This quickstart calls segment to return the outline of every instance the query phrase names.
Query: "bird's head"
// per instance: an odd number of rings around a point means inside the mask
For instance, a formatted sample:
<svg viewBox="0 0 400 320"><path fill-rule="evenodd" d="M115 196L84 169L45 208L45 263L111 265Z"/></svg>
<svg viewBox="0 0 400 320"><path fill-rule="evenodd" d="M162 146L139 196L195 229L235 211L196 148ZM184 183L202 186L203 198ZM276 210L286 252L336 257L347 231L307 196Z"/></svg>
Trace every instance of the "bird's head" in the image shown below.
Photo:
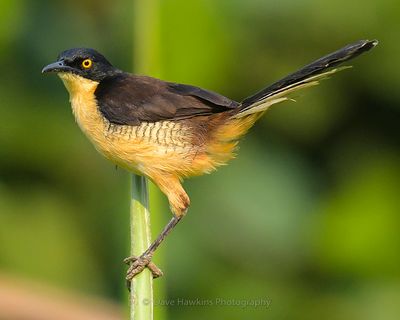
<svg viewBox="0 0 400 320"><path fill-rule="evenodd" d="M64 82L67 87L79 82L81 83L94 82L98 83L109 76L111 76L121 72L121 71L112 66L112 64L101 54L94 49L86 48L74 48L61 52L58 57L57 61L46 66L42 69L42 73L48 73L52 72L57 73Z"/></svg>

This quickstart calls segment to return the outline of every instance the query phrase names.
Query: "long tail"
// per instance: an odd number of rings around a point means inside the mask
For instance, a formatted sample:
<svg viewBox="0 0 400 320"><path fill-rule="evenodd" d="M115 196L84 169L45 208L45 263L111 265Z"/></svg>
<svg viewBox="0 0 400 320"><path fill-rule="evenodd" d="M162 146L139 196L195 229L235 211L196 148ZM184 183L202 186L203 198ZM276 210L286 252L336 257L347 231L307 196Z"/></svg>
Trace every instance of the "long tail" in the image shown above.
<svg viewBox="0 0 400 320"><path fill-rule="evenodd" d="M373 48L378 44L377 40L362 40L348 45L307 65L301 69L274 83L268 87L243 100L238 112L232 118L241 118L247 115L262 112L266 110L272 105L289 99L289 95L293 92L304 88L316 85L323 79L336 72L349 67L345 67L333 68L338 65L359 55Z"/></svg>

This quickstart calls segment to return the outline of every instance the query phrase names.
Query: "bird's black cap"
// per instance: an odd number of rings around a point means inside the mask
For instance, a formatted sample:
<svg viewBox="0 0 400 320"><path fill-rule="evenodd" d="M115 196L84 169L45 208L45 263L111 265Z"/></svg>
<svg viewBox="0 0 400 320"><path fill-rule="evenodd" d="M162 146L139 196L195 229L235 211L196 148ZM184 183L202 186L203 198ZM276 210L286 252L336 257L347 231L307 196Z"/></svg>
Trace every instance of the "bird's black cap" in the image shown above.
<svg viewBox="0 0 400 320"><path fill-rule="evenodd" d="M57 61L48 65L42 69L42 73L54 72L59 73L72 73L94 81L100 81L121 71L113 67L111 63L101 54L94 49L86 48L74 48L61 52L58 57Z"/></svg>

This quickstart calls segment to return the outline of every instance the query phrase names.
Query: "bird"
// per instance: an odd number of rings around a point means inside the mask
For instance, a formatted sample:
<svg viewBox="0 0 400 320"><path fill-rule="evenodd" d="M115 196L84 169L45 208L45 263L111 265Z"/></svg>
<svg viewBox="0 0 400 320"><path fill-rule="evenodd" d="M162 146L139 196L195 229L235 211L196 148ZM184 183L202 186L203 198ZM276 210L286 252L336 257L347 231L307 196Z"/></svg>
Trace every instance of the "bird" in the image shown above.
<svg viewBox="0 0 400 320"><path fill-rule="evenodd" d="M100 53L90 48L75 48L66 50L60 53L56 61L44 67L41 73L56 73L61 79L69 93L71 108L77 123L86 136L100 153L115 164L133 173L145 176L155 183L168 199L172 215L171 219L145 252L138 257L132 256L125 259L129 266L126 277L129 281L147 267L152 273L154 278L161 276L162 272L151 260L156 250L170 232L187 213L190 203L189 197L182 186L183 179L210 173L234 158L240 140L254 124L272 105L292 99L292 94L299 90L317 85L322 80L347 67L337 67L342 63L370 50L378 44L378 40L359 40L321 58L311 63L239 102L230 99L220 94L191 85L169 82L147 76L130 74L115 67Z"/></svg>

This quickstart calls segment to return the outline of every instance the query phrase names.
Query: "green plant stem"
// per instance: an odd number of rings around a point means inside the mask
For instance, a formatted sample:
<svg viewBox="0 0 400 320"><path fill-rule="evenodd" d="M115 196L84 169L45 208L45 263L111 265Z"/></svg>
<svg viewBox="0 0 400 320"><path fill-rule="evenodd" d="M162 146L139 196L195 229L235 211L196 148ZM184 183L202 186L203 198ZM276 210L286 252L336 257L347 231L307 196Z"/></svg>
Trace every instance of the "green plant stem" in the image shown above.
<svg viewBox="0 0 400 320"><path fill-rule="evenodd" d="M132 175L131 198L130 213L131 235L131 254L135 256L139 256L149 247L151 240L150 215L148 204L148 189L147 178L133 174ZM131 291L130 298L131 302L130 317L131 320L153 320L153 280L151 272L146 267L142 272L133 278L131 282Z"/></svg>
<svg viewBox="0 0 400 320"><path fill-rule="evenodd" d="M134 66L135 72L142 74L150 75L154 77L161 77L162 73L161 59L160 50L161 52L160 29L160 0L134 0L134 45L133 49L134 57Z"/></svg>
<svg viewBox="0 0 400 320"><path fill-rule="evenodd" d="M149 202L147 179L144 177L132 174L131 210L130 214L131 230L131 254L135 256L139 256L150 246L151 238ZM149 320L153 319L153 278L151 272L146 267L142 272L133 278L131 282L131 292L130 296L131 302L130 320Z"/></svg>

